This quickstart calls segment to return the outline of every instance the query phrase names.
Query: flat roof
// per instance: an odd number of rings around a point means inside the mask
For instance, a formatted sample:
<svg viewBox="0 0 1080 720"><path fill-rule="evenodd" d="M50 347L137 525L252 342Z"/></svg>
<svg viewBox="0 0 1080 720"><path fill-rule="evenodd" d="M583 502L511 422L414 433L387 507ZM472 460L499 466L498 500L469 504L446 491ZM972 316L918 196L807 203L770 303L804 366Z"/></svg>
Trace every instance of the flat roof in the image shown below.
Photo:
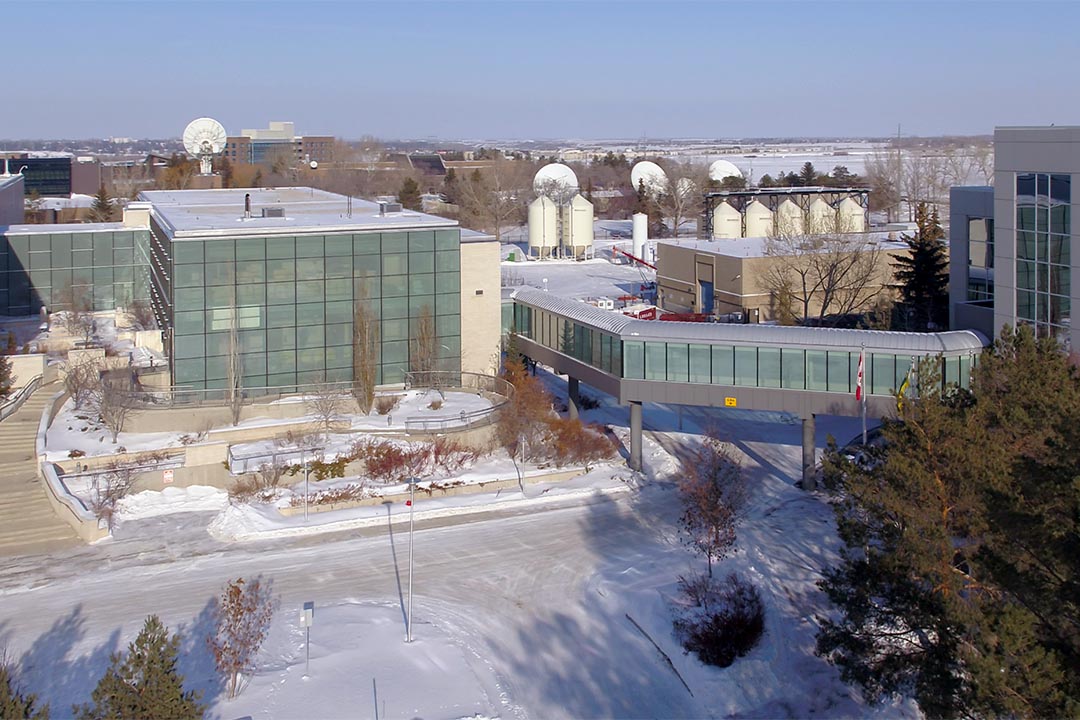
<svg viewBox="0 0 1080 720"><path fill-rule="evenodd" d="M252 235L297 234L367 231L372 230L458 228L457 221L411 210L380 215L378 203L306 187L190 190L161 190L140 192L139 198L152 203L154 216L174 239ZM262 217L262 208L282 208L285 217ZM246 194L251 196L252 218L243 218Z"/></svg>
<svg viewBox="0 0 1080 720"><path fill-rule="evenodd" d="M772 238L762 237L739 238L707 240L699 239L675 239L656 240L657 244L686 248L715 255L737 258L760 258L769 256L768 244ZM899 237L896 231L888 231L840 235L846 240L865 239L865 248L871 244L880 249L887 250L907 250L907 245Z"/></svg>
<svg viewBox="0 0 1080 720"><path fill-rule="evenodd" d="M73 223L51 224L18 224L6 226L0 226L0 235L26 235L64 233L101 232L108 231L128 231L145 230L145 228L131 227L126 226L121 222L110 222L108 223Z"/></svg>

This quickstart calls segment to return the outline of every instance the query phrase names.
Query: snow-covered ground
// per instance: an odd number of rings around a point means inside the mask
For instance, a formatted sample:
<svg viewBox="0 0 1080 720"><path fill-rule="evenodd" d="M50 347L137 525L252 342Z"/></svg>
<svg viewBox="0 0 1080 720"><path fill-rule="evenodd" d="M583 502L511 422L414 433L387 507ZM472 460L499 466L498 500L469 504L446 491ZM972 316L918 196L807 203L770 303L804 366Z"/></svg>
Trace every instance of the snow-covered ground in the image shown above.
<svg viewBox="0 0 1080 720"><path fill-rule="evenodd" d="M818 618L831 612L815 584L823 567L836 561L838 546L831 511L823 497L794 488L800 465L800 427L781 414L722 409L645 407L645 485L621 483L621 493L572 492L541 504L489 496L487 509L473 506L473 513L424 517L425 498L416 507L414 610L416 643L404 644L408 567L408 535L402 508L383 508L381 523L355 526L317 537L302 535L228 545L208 535L205 528L220 509L154 516L147 507L122 518L114 539L52 556L12 560L0 569L0 643L20 665L24 684L52 702L53 717L66 717L71 703L85 701L113 651L133 639L146 614L156 612L172 627L185 632L182 667L189 685L203 690L216 718L374 717L377 690L379 717L451 719L476 715L504 718L662 717L830 717L915 715L909 702L869 709L840 679L836 670L812 654ZM668 602L679 575L704 564L681 544L677 531L678 503L670 475L705 427L715 427L742 454L754 496L739 532L739 552L718 567L720 573L736 570L757 584L766 603L766 634L757 647L726 670L709 669L681 652L672 634ZM225 700L201 640L209 628L208 605L225 580L260 575L272 581L280 606L256 676L237 700ZM818 446L832 433L842 444L859 433L858 419L818 417ZM305 648L298 614L305 601L316 602L310 678L303 681ZM600 397L601 406L585 415L626 434L627 412ZM186 503L223 502L187 489ZM678 676L651 643L656 642L671 659ZM552 387L564 392L560 379L547 377Z"/></svg>

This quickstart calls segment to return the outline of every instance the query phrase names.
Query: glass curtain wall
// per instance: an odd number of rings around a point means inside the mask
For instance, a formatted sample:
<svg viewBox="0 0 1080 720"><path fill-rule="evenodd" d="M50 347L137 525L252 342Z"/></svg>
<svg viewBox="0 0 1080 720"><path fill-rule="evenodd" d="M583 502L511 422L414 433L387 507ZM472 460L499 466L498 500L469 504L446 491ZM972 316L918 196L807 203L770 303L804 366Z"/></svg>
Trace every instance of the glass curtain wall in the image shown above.
<svg viewBox="0 0 1080 720"><path fill-rule="evenodd" d="M110 310L147 298L145 259L141 250L149 240L146 230L127 230L78 232L74 231L46 233L0 235L0 315L25 315L37 313L43 305L50 310L64 309L74 295L91 303L94 310Z"/></svg>
<svg viewBox="0 0 1080 720"><path fill-rule="evenodd" d="M171 243L174 372L176 385L211 388L225 387L232 330L236 329L245 387L284 386L352 380L353 374L352 325L356 305L365 304L379 323L380 348L378 384L402 383L416 352L414 340L422 317L426 312L434 323L439 369L459 371L461 347L459 230L448 230L195 240L176 240Z"/></svg>
<svg viewBox="0 0 1080 720"><path fill-rule="evenodd" d="M1070 251L1071 213L1071 175L1060 174L1025 173L1016 176L1016 311L1018 321L1033 324L1038 334L1067 338L1071 319L1070 298L1071 294Z"/></svg>

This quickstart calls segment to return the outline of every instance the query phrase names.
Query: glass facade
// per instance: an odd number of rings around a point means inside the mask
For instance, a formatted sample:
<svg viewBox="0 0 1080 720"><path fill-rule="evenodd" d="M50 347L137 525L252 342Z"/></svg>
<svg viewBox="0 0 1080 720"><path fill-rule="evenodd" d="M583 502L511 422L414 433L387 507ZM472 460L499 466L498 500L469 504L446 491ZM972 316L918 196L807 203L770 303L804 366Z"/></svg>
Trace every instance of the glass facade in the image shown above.
<svg viewBox="0 0 1080 720"><path fill-rule="evenodd" d="M146 230L80 230L78 225L64 226L63 231L22 234L0 234L0 315L25 315L37 313L43 305L50 310L63 309L62 300L69 288L77 295L91 300L94 310L111 310L128 304L135 299L146 300L147 289L145 260L149 235Z"/></svg>
<svg viewBox="0 0 1080 720"><path fill-rule="evenodd" d="M650 341L632 341L567 320L554 313L513 302L513 327L518 334L551 349L562 352L596 368L621 378L686 383L855 393L859 351L806 350L801 348ZM918 359L912 356L867 351L864 364L865 388L870 395L893 395ZM943 357L943 377L945 382L967 388L977 355Z"/></svg>
<svg viewBox="0 0 1080 720"><path fill-rule="evenodd" d="M968 218L968 267L967 300L973 302L992 302L993 298L994 238L994 220L990 218Z"/></svg>
<svg viewBox="0 0 1080 720"><path fill-rule="evenodd" d="M461 346L460 307L460 231L456 229L340 234L170 240L152 220L151 269L154 280L154 309L170 328L175 385L215 389L225 386L231 327L236 326L242 359L243 385L249 388L352 380L353 374L352 325L356 304L365 303L380 325L379 383L401 383L408 372L419 319L426 308L435 322L439 369L459 370Z"/></svg>
<svg viewBox="0 0 1080 720"><path fill-rule="evenodd" d="M1071 176L1062 174L1023 173L1016 175L1016 320L1034 325L1038 334L1059 336L1067 339L1071 316L1070 299L1071 295L1070 248L1071 216Z"/></svg>

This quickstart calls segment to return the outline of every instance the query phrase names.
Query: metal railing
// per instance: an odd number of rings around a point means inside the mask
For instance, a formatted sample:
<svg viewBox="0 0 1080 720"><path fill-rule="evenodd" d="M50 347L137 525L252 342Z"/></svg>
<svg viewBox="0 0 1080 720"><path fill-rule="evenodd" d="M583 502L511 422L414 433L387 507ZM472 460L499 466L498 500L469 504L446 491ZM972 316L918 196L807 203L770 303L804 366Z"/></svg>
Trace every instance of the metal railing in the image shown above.
<svg viewBox="0 0 1080 720"><path fill-rule="evenodd" d="M28 397L41 386L43 378L42 374L33 378L24 387L20 389L16 395L0 407L0 421L8 417L18 410Z"/></svg>
<svg viewBox="0 0 1080 720"><path fill-rule="evenodd" d="M156 390L130 391L129 396L136 405L146 407L172 408L177 407L203 407L226 406L230 404L232 399L231 391L223 388L213 389L199 389L188 386L173 386ZM346 381L329 383L301 384L285 386L242 388L238 390L244 405L259 403L269 403L282 400L288 397L297 397L327 390L344 393L352 391L353 383Z"/></svg>
<svg viewBox="0 0 1080 720"><path fill-rule="evenodd" d="M405 423L406 433L429 433L466 430L493 422L498 413L513 395L514 386L501 377L464 371L424 371L406 373L405 380L405 389L426 388L441 391L469 392L497 398L490 407L468 412L463 411L458 414L425 418L406 418Z"/></svg>

